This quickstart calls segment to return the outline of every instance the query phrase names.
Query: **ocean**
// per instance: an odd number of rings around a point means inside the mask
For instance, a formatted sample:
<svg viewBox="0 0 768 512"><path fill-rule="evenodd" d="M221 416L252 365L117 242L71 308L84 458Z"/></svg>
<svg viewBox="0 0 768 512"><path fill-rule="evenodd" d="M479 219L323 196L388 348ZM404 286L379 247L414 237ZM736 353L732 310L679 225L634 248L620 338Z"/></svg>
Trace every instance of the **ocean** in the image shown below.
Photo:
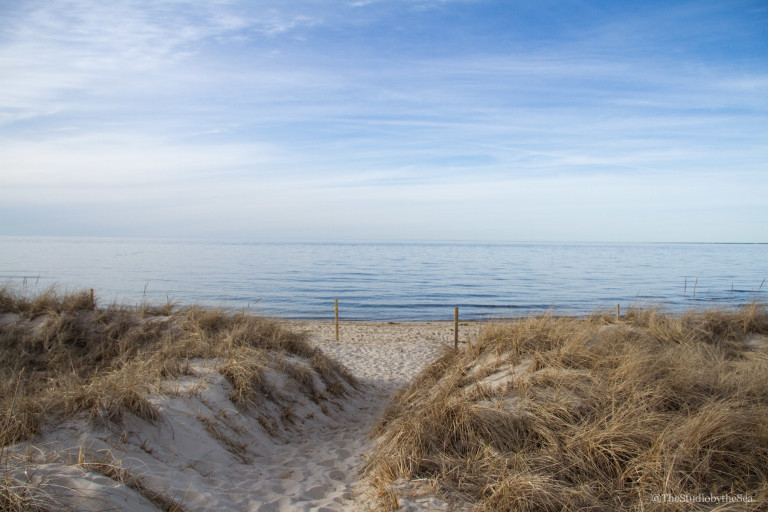
<svg viewBox="0 0 768 512"><path fill-rule="evenodd" d="M672 311L735 306L768 297L768 244L577 243L381 242L252 242L217 240L57 237L0 237L0 284L39 292L54 284L62 291L94 288L98 304L161 304L169 300L185 305L196 303L294 319L332 319L336 297L342 320L408 321L453 319L454 307L459 307L461 319L507 318L546 312L581 315L617 307L657 305Z"/></svg>

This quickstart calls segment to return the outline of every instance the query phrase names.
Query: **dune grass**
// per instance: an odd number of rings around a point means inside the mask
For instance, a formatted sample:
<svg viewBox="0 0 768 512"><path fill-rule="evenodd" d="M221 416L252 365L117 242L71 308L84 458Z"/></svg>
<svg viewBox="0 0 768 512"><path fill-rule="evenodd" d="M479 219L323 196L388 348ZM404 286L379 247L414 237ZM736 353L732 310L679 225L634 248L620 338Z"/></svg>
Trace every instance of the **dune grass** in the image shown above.
<svg viewBox="0 0 768 512"><path fill-rule="evenodd" d="M120 422L126 414L132 414L152 423L160 414L147 397L152 392L160 390L160 381L189 373L191 359L216 359L220 371L231 384L231 398L239 407L250 408L268 398L278 400L263 374L269 368L279 367L297 377L313 400L320 401L343 393L355 384L352 376L340 365L309 345L305 334L288 330L275 320L250 315L194 306L181 309L174 304L151 307L145 304L137 307L115 305L99 308L91 299L90 291L59 293L54 287L33 297L8 287L0 289L0 451L0 510L46 510L43 490L18 480L10 472L5 447L12 443L31 439L47 426L70 416L85 413L95 422L110 423ZM312 372L322 385L305 375ZM163 500L162 496L154 496L152 501ZM182 509L171 504L168 509Z"/></svg>
<svg viewBox="0 0 768 512"><path fill-rule="evenodd" d="M375 431L376 445L367 458L365 476L374 491L377 510L397 510L400 484L411 481L425 493L436 493L451 501L469 504L477 511L641 510L764 510L768 499L768 317L764 305L752 304L736 312L716 311L671 315L656 309L632 309L618 321L613 314L597 314L585 319L543 316L490 325L475 344L457 351L449 351L394 397ZM728 501L703 501L714 496Z"/></svg>

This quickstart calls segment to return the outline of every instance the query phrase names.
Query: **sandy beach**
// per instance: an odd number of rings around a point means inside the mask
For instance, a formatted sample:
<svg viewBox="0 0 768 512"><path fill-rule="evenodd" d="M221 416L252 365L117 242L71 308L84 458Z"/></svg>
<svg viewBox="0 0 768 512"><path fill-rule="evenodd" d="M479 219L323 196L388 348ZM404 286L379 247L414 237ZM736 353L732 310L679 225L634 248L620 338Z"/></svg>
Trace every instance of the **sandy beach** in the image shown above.
<svg viewBox="0 0 768 512"><path fill-rule="evenodd" d="M765 503L768 431L759 429L766 412L768 321L764 306L756 302L738 310L669 315L657 309L629 309L620 316L611 311L584 318L546 315L509 322L460 322L460 350L454 351L454 322L341 322L337 340L334 322L288 321L195 306L96 307L88 291L59 295L53 290L32 299L5 289L0 297L1 387L0 504L4 510L44 512L121 510L142 512L263 511L368 511L569 510L642 508L656 511L654 496L673 488L679 493L715 492L749 503ZM638 475L628 487L622 476L630 473Z"/></svg>
<svg viewBox="0 0 768 512"><path fill-rule="evenodd" d="M335 338L334 322L298 321L285 323L293 330L309 332L311 341L326 353L346 366L360 379L373 387L389 394L412 379L422 368L435 359L441 350L454 346L454 323L449 321L417 322L340 322L338 343ZM459 322L459 344L473 341L481 329L488 324L481 322Z"/></svg>
<svg viewBox="0 0 768 512"><path fill-rule="evenodd" d="M33 480L55 491L56 498L65 506L84 511L110 510L155 511L159 508L125 484L91 470L98 464L112 464L141 479L142 485L175 499L185 511L229 510L246 511L356 511L368 509L365 489L359 486L361 464L371 446L370 431L396 389L405 385L425 366L434 360L442 351L453 347L453 322L342 322L337 343L333 322L283 321L291 331L307 331L310 343L344 365L359 380L356 388L325 403L317 403L277 372L268 375L290 405L291 421L278 421L266 429L261 411L246 413L230 401L229 388L215 360L196 360L187 376L162 383L162 390L153 390L148 397L161 416L152 424L129 415L123 425L99 428L83 417L70 418L32 443L14 446L14 455L29 462L24 467L34 475ZM446 504L433 496L402 499L402 510L450 510ZM474 339L483 324L463 321L460 325L460 343ZM274 411L272 417L285 417L285 411Z"/></svg>
<svg viewBox="0 0 768 512"><path fill-rule="evenodd" d="M409 382L419 371L436 358L444 350L453 346L453 322L348 322L340 324L339 341L335 341L335 328L332 322L290 322L292 329L309 331L312 341L326 353L346 366L361 382L361 392L347 401L330 424L311 424L291 437L290 441L260 462L265 474L275 474L270 469L290 467L290 482L288 486L267 478L253 484L256 490L273 489L270 501L256 510L304 510L308 511L359 510L365 506L364 490L358 488L359 470L370 443L369 435L373 425L383 411L392 393ZM422 497L403 501L403 510L448 510L448 506L436 497ZM483 324L469 322L460 324L460 343L473 339Z"/></svg>
<svg viewBox="0 0 768 512"><path fill-rule="evenodd" d="M290 472L290 479L265 478L253 483L253 490L266 493L266 502L255 510L356 511L366 507L365 490L358 487L360 466L371 442L369 437L372 426L383 411L392 393L409 382L424 367L438 357L441 352L453 346L453 322L342 322L339 329L339 342L335 338L335 328L332 322L303 322L288 322L292 329L309 331L312 341L326 353L346 366L362 383L360 392L346 402L330 424L308 424L303 430L292 433L289 442L258 463L265 475ZM434 496L402 500L402 511L433 510L449 510L448 505ZM469 322L460 324L460 344L474 339L483 324Z"/></svg>

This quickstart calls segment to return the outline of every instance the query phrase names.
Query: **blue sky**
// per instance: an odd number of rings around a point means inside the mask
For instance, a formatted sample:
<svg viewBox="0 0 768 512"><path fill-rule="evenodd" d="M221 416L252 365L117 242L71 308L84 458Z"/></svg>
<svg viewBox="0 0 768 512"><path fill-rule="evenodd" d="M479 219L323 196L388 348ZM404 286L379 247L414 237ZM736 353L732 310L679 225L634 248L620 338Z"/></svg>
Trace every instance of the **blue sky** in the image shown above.
<svg viewBox="0 0 768 512"><path fill-rule="evenodd" d="M211 237L259 239L356 240L660 241L768 242L768 4L763 1L622 2L610 1L371 0L143 1L21 0L0 5L0 234Z"/></svg>

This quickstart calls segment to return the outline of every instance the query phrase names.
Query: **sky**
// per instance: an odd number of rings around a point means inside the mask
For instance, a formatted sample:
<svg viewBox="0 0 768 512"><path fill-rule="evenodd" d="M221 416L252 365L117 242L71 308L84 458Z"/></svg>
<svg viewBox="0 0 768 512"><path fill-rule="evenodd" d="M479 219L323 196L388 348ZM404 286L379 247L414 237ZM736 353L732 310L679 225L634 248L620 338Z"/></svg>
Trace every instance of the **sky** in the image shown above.
<svg viewBox="0 0 768 512"><path fill-rule="evenodd" d="M0 235L41 235L236 238L252 240L442 240L638 242L768 242L768 4L763 0L682 1L498 0L130 0L110 2L76 0L0 1Z"/></svg>

